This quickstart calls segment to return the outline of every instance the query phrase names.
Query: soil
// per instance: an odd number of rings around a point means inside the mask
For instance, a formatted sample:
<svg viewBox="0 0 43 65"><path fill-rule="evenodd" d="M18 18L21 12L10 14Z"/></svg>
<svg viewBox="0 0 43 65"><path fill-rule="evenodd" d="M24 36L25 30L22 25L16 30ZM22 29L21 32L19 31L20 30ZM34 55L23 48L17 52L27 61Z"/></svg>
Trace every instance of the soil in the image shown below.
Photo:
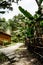
<svg viewBox="0 0 43 65"><path fill-rule="evenodd" d="M43 65L37 58L35 58L33 53L30 53L30 51L28 51L26 47L22 46L24 47L18 48L15 52L15 57L16 55L15 62L11 63L6 59L3 63L0 63L0 65Z"/></svg>

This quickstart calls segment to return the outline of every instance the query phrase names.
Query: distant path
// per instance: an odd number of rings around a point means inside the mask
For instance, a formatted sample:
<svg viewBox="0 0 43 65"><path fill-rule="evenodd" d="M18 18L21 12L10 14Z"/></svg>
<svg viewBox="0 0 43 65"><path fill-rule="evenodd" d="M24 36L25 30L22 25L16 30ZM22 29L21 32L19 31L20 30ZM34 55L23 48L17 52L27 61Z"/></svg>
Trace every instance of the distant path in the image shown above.
<svg viewBox="0 0 43 65"><path fill-rule="evenodd" d="M13 52L21 46L24 44L22 43L17 43L16 45L7 47L5 48L0 49L0 53L6 53L4 54L12 53Z"/></svg>

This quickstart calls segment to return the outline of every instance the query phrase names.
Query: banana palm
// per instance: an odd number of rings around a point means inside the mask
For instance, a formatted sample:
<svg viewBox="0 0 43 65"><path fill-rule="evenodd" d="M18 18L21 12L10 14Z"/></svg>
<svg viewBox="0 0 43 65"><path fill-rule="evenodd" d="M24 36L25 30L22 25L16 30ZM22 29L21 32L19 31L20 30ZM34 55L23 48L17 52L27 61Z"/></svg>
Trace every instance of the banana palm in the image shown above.
<svg viewBox="0 0 43 65"><path fill-rule="evenodd" d="M34 32L34 37L37 36L38 36L42 33L39 32L41 31L40 28L40 21L43 21L43 14L41 10L43 10L42 6L41 8L41 2L42 4L43 0L36 0L36 2L38 6L38 10L33 17L28 11L27 11L20 6L18 7L19 9L25 16L26 17L33 22L31 22L31 27L30 25L31 29L33 26ZM29 21L28 20L28 22L29 22Z"/></svg>

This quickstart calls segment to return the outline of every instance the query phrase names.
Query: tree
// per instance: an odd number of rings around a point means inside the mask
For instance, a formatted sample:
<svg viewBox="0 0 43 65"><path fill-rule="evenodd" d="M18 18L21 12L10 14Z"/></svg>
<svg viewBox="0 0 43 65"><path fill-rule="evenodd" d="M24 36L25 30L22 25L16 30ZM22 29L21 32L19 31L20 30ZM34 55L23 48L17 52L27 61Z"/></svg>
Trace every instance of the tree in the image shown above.
<svg viewBox="0 0 43 65"><path fill-rule="evenodd" d="M0 18L0 31L6 32L8 25L8 23L7 23L5 18Z"/></svg>
<svg viewBox="0 0 43 65"><path fill-rule="evenodd" d="M16 0L17 1L15 2L15 0L4 0L0 0L0 9L7 9L6 8L12 11L13 9L12 4L13 3L11 2L18 3L19 0ZM4 10L2 11L0 11L0 13L4 14L6 12Z"/></svg>
<svg viewBox="0 0 43 65"><path fill-rule="evenodd" d="M38 10L33 17L28 11L27 11L20 6L19 5L19 10L30 20L32 21L30 27L31 28L35 29L34 30L33 33L34 31L33 35L34 39L35 37L39 37L43 35L42 34L40 31L42 31L40 27L40 22L43 21L43 6L41 5L43 1L43 0L35 0L38 6ZM29 34L30 30L29 32L27 31ZM28 34L26 35L28 36ZM28 27L28 29L29 29L29 28ZM30 37L30 36L29 35L29 37Z"/></svg>

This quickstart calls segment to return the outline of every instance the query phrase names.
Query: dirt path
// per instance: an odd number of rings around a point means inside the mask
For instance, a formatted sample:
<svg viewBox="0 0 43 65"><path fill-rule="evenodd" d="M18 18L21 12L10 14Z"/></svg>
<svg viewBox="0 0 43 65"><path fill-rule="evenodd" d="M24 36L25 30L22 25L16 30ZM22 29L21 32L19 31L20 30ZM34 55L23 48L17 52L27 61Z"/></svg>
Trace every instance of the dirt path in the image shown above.
<svg viewBox="0 0 43 65"><path fill-rule="evenodd" d="M34 55L30 53L26 48L27 47L22 47L18 48L15 52L16 59L15 57L15 59L16 61L11 64L9 64L9 61L6 62L6 61L1 64L0 65L39 65L43 65L43 64L42 64L33 56Z"/></svg>
<svg viewBox="0 0 43 65"><path fill-rule="evenodd" d="M21 46L24 44L22 43L18 43L15 45L4 48L1 48L0 51L0 53L6 53L4 54L12 53L13 52Z"/></svg>
<svg viewBox="0 0 43 65"><path fill-rule="evenodd" d="M15 65L43 65L37 60L39 59L37 59L32 55L34 54L31 54L26 48L18 51L16 51L16 53L19 57L18 62L12 63Z"/></svg>

